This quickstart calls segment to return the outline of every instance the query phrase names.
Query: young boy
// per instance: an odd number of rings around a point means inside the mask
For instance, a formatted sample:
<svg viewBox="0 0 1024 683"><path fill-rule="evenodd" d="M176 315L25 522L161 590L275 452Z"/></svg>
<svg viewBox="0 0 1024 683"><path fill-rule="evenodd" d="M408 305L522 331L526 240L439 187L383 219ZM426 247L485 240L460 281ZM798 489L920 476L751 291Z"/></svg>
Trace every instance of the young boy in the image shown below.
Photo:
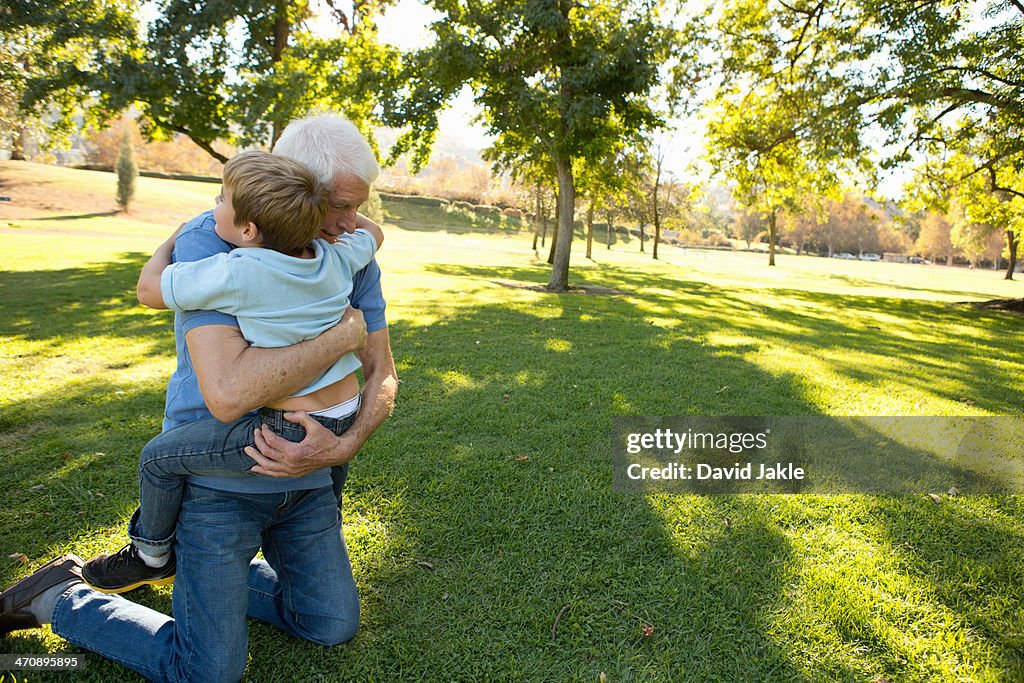
<svg viewBox="0 0 1024 683"><path fill-rule="evenodd" d="M334 245L316 238L328 209L326 189L306 166L290 158L263 152L245 152L230 160L224 167L222 191L214 211L217 235L237 249L194 262L170 263L176 234L159 247L143 269L138 284L138 301L153 308L183 310L216 310L236 316L245 340L258 347L288 346L316 336L339 321L348 304L353 274L370 263L384 236L376 224L341 236ZM172 583L175 571L173 552L174 533L186 476L238 477L263 475L248 473L255 463L243 450L255 444L254 431L262 423L291 441L301 441L305 432L301 426L283 419L284 412L303 411L339 435L353 423L359 400L359 384L353 372L361 365L354 354L345 355L316 381L293 396L262 408L258 413L226 424L212 418L191 422L161 433L144 448L140 462L140 506L130 524L131 543L114 555L101 555L86 563L81 575L94 589L111 593L125 592L144 584L158 585ZM339 472L331 472L336 493L340 494Z"/></svg>

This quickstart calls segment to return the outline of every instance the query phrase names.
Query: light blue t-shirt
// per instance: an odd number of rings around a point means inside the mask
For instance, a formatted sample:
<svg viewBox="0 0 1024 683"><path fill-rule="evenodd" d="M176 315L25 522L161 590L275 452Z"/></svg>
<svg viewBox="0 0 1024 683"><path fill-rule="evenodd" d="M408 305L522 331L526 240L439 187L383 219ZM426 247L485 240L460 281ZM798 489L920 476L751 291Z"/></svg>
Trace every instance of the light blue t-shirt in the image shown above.
<svg viewBox="0 0 1024 683"><path fill-rule="evenodd" d="M194 371L185 338L188 331L207 325L227 325L239 327L236 317L216 311L197 310L175 313L174 324L177 366L168 383L163 424L164 431L188 422L212 417L199 389L198 379ZM188 481L214 489L254 493L270 493L317 488L330 484L329 468L300 477L292 478L249 477L231 478L191 477ZM172 260L177 263L196 261L216 254L230 252L234 247L218 237L215 231L215 221L211 209L187 222L176 239ZM372 332L386 328L386 303L382 293L380 269L374 261L354 276L350 304L363 313L367 331Z"/></svg>
<svg viewBox="0 0 1024 683"><path fill-rule="evenodd" d="M161 278L161 293L168 308L178 312L192 310L215 310L235 316L245 339L256 347L276 347L289 346L315 337L336 324L348 305L354 274L368 265L377 249L376 240L370 232L360 229L351 234L342 234L334 245L319 239L312 243L314 257L306 259L263 248L240 248L192 262L175 263L164 269ZM320 377L293 396L301 396L333 384L358 369L361 363L353 352L342 357Z"/></svg>

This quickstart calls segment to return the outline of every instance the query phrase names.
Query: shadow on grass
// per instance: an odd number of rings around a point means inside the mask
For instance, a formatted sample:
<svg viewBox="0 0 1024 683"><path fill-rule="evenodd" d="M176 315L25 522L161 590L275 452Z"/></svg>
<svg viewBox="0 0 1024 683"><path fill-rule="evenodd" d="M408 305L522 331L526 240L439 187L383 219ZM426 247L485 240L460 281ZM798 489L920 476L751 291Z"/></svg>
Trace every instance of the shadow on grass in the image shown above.
<svg viewBox="0 0 1024 683"><path fill-rule="evenodd" d="M286 670L299 680L343 671L345 679L516 680L594 680L602 670L614 680L829 680L900 674L928 663L929 652L909 662L892 635L878 636L861 655L871 616L844 609L843 594L798 616L827 633L831 643L802 642L801 623L785 621L808 550L797 548L791 521L805 498L738 496L612 496L608 452L612 414L689 415L816 414L797 376L770 372L742 357L775 336L800 348L881 338L882 353L930 353L934 343L849 329L849 323L747 301L697 283L619 272L610 286L636 289L640 299L537 294L529 305L475 305L468 300L423 305L439 319L428 327L393 320L390 330L402 384L395 415L364 448L349 477L346 523L364 610L362 629L354 644L333 650L298 642L254 624L249 680L272 680ZM79 467L55 466L30 434L36 422L68 442L111 453L102 441L135 415L124 450L142 446L144 426L158 423L162 385L115 403L89 406L90 396L109 395L115 387L90 379L94 393L72 392L35 417L10 427L28 449L15 472L10 520L27 519L24 538L50 536L31 547L41 550L56 540L87 539L78 516L41 522L30 493L36 474L49 471L67 487L93 491L92 475L116 488L102 499L95 527L112 524L135 503L135 457L112 460L107 471L89 459ZM993 597L1014 596L1005 577L974 593L964 590L967 579L936 550L926 550L910 569L937 586L952 586L940 601L981 631L983 641L1001 653L1014 649L1011 607L985 612ZM915 544L957 532L955 519L936 518L928 501L869 499L867 515L882 514L879 544L893 544L910 534ZM973 540L991 534L999 543L969 557L992 575L1016 560L1021 534L967 510ZM545 269L444 267L446 275L544 283ZM97 316L99 306L66 313L83 335L108 333L83 315ZM723 329L752 338L738 345L716 346L705 339ZM906 309L926 326L941 316L926 305ZM95 675L113 678L124 674L118 666L93 660ZM841 520L849 505L838 500L821 524ZM1007 400L1000 385L984 389L992 405ZM867 315L873 305L848 296L846 306ZM789 291L773 294L821 304L816 295ZM137 334L171 335L138 321ZM954 551L969 553L970 542L955 542ZM769 313L789 316L780 325Z"/></svg>
<svg viewBox="0 0 1024 683"><path fill-rule="evenodd" d="M722 291L707 284L678 277L607 266L587 273L587 283L628 291L651 313L678 320L677 333L703 339L713 332L752 338L754 347L724 346L719 352L739 353L770 348L774 340L806 353L838 373L860 382L903 386L956 402L964 402L995 414L1005 412L1007 405L1024 405L1024 392L1012 367L1024 367L1024 345L1019 343L1019 323L1009 316L938 302L871 296L840 295L787 288L770 288ZM547 277L546 269L486 268L443 266L444 274L543 283ZM912 366L909 371L893 372L893 359L906 359ZM761 409L760 414L781 414Z"/></svg>
<svg viewBox="0 0 1024 683"><path fill-rule="evenodd" d="M0 298L3 314L0 318L0 336L33 340L65 340L75 337L85 338L103 336L152 338L156 344L154 352L173 351L173 336L167 333L170 327L166 314L155 314L137 303L135 290L139 272L150 256L137 253L127 253L119 255L119 260L81 267L56 270L0 271Z"/></svg>
<svg viewBox="0 0 1024 683"><path fill-rule="evenodd" d="M881 281L855 277L841 274L827 274L827 279L836 281L851 287L875 289L881 287L891 287L912 292L923 292L975 298L986 300L991 298L990 294L968 291L953 290L940 288L917 287L902 283L898 285Z"/></svg>
<svg viewBox="0 0 1024 683"><path fill-rule="evenodd" d="M81 214L48 216L39 218L29 218L24 220L31 221L66 221L102 217L117 216L120 212L116 210L97 212Z"/></svg>

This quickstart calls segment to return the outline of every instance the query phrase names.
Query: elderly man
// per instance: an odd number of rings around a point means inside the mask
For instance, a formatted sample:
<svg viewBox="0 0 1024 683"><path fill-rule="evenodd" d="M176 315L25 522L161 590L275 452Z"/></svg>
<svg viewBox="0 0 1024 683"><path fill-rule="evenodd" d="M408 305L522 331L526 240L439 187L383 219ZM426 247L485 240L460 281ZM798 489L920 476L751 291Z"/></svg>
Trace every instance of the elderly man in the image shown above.
<svg viewBox="0 0 1024 683"><path fill-rule="evenodd" d="M287 348L250 348L232 317L217 312L197 311L175 315L178 366L168 385L164 429L212 415L226 422L287 396L318 377L343 354L356 349L365 371L361 406L352 426L339 437L302 412L285 416L307 430L303 441L291 442L265 428L256 434L250 453L264 477L190 478L181 506L177 532L173 619L115 595L98 592L80 581L81 559L71 555L57 559L0 595L0 632L52 623L53 630L71 642L130 667L151 679L174 681L237 680L243 675L247 658L247 615L271 624L296 637L328 645L350 641L358 628L359 605L338 511L338 493L332 487L328 468L348 463L392 409L398 385L385 321L379 269L374 262L355 276L351 300L354 307L336 327L313 339ZM352 123L332 114L292 122L273 151L302 160L330 187L330 209L321 234L328 240L355 229L363 219L357 212L379 170L369 147ZM212 211L187 222L175 241L174 260L194 261L231 249L215 235ZM137 561L128 548L115 557L126 563ZM253 558L261 547L266 561Z"/></svg>

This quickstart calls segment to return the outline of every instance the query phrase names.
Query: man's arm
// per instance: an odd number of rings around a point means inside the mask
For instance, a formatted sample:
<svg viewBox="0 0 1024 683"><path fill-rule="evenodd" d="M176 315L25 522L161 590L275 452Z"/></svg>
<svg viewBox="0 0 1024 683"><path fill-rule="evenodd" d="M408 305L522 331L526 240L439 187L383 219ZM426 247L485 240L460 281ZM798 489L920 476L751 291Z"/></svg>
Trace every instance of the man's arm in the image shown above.
<svg viewBox="0 0 1024 683"><path fill-rule="evenodd" d="M366 348L358 353L364 372L364 384L360 409L353 425L341 436L336 436L304 412L286 413L285 418L304 426L307 433L303 441L297 443L286 440L269 429L260 428L255 432L256 447L247 447L245 452L259 464L250 471L277 477L291 477L300 476L326 467L344 464L354 458L365 442L392 412L398 388L398 380L390 347L387 327L368 334Z"/></svg>
<svg viewBox="0 0 1024 683"><path fill-rule="evenodd" d="M316 379L345 353L358 352L368 343L362 312L350 307L340 322L317 337L288 347L268 348L252 347L243 337L239 328L231 325L204 325L187 331L185 338L201 392L212 415L223 422L232 421L257 408L292 395Z"/></svg>

